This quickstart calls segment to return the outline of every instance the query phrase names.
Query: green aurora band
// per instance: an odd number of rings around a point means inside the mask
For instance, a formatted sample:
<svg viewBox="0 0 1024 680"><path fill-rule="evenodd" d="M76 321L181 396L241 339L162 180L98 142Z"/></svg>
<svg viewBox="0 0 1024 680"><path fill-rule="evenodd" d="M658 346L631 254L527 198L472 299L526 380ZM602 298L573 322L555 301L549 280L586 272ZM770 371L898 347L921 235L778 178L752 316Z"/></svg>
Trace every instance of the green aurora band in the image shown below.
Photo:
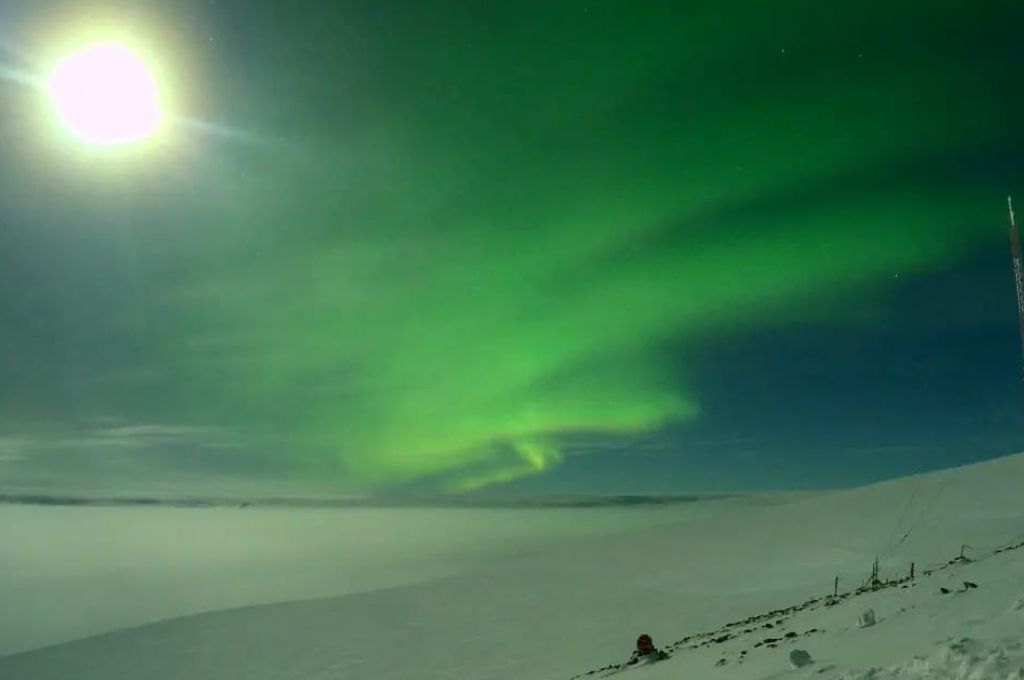
<svg viewBox="0 0 1024 680"><path fill-rule="evenodd" d="M859 2L790 2L678 3L576 2L455 3L415 3L399 11L372 2L278 17L256 6L237 28L255 63L223 60L237 75L218 95L255 114L239 122L286 141L265 146L226 145L192 159L205 191L173 196L174 226L153 226L146 247L175 261L152 282L169 313L140 340L169 366L167 416L194 423L231 426L260 453L318 478L366 488L421 483L452 490L470 489L542 471L562 460L565 435L627 436L700 417L700 399L665 349L710 341L722 334L822 313L823 303L879 298L894 276L939 269L1000 238L1000 203L1011 178L999 168L1024 106L1006 60L1012 56L1015 3L893 1L872 10Z"/></svg>

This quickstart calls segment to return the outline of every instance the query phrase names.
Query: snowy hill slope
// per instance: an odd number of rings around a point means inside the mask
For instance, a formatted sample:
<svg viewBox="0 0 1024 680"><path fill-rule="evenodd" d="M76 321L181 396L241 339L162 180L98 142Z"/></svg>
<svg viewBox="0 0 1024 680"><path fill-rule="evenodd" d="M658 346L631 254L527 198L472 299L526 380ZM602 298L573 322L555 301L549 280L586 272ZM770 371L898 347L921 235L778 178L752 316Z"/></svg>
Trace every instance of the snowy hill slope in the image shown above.
<svg viewBox="0 0 1024 680"><path fill-rule="evenodd" d="M648 679L690 677L733 679L826 677L865 680L922 678L970 680L1016 680L1024 677L1024 540L1005 552L988 555L977 562L963 562L895 586L848 597L832 607L826 597L803 612L781 613L769 618L770 630L763 623L720 630L680 646L673 658L646 670L641 677ZM802 669L793 669L788 654L795 649L807 650L814 662ZM878 621L869 627L860 627L859 616L870 609ZM615 674L626 680L632 671ZM730 633L729 640L715 642Z"/></svg>
<svg viewBox="0 0 1024 680"><path fill-rule="evenodd" d="M662 645L696 634L725 630L726 624L805 602L830 592L838 574L842 593L862 584L876 555L884 578L905 574L913 559L919 572L913 584L847 598L837 605L794 612L777 628L755 630L694 649L681 644L669 661L623 672L620 678L763 678L767 677L934 678L1017 678L1023 653L1016 644L1024 634L1024 611L1013 604L1024 596L1024 551L993 552L967 547L966 556L989 558L924 575L926 567L946 565L964 542L978 548L1005 544L1024 533L1024 456L1019 455L977 465L775 504L726 503L698 521L624 527L621 533L578 538L460 573L409 585L324 599L243 608L184 617L1 658L0 678L98 680L102 678L300 680L422 678L564 678L627 658L635 634L646 630ZM806 649L816 661L802 670L792 670L786 657L793 646ZM872 607L879 618L875 627L857 628L857 615ZM956 593L965 579L980 587Z"/></svg>

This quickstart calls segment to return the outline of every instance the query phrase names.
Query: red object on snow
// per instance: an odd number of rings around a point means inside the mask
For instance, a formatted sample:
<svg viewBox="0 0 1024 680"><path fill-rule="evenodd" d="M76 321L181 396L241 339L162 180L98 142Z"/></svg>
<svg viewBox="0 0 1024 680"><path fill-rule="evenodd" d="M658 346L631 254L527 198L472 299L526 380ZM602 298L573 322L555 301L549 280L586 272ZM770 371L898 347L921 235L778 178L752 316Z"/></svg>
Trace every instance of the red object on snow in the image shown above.
<svg viewBox="0 0 1024 680"><path fill-rule="evenodd" d="M642 653L646 653L654 650L654 645L651 636L645 633L640 635L637 639L636 644L636 649Z"/></svg>

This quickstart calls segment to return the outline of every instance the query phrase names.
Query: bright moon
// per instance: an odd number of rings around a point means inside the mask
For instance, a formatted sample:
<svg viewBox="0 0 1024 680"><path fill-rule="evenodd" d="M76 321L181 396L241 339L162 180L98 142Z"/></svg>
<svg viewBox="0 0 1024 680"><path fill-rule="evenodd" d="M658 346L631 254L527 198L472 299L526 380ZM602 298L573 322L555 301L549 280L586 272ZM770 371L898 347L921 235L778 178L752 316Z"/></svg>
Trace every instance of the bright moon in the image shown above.
<svg viewBox="0 0 1024 680"><path fill-rule="evenodd" d="M143 62L130 50L118 44L103 44L85 48L73 54L57 65L48 81L48 88L59 118L73 134L87 141L104 145L121 144L139 140L153 134L160 126L162 115L157 87L151 74Z"/></svg>

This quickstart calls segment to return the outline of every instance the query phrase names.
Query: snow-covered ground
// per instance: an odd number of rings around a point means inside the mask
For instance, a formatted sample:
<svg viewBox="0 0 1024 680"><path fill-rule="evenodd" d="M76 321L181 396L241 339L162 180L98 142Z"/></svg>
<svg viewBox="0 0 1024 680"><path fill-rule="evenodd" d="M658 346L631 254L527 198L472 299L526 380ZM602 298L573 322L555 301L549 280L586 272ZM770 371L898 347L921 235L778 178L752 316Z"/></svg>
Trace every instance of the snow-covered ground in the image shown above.
<svg viewBox="0 0 1024 680"><path fill-rule="evenodd" d="M174 617L250 605L367 592L449 577L498 562L545 550L547 546L672 522L693 521L714 511L714 502L632 511L602 508L567 511L544 509L399 509L389 508L304 509L133 507L68 507L0 505L0 656Z"/></svg>
<svg viewBox="0 0 1024 680"><path fill-rule="evenodd" d="M7 508L0 511L0 644L20 650L89 633L107 633L0 658L0 678L99 680L103 678L297 680L421 678L568 678L626 659L637 632L649 632L659 644L673 647L672 659L620 673L619 678L925 678L974 680L1024 678L1024 549L995 552L1024 538L1024 454L992 462L844 491L797 497L784 503L749 499L652 509L457 511L395 510L388 523L364 514L365 529L347 519L352 511L238 511L215 523L213 511L160 509L158 538L152 538L152 509ZM840 594L862 585L877 555L883 579L903 578L915 561L915 581L826 603L838 574ZM792 649L806 649L814 663L794 670L788 660ZM103 526L119 537L109 545L92 544ZM31 636L18 633L21 610L30 611ZM861 629L857 616L872 608L878 622ZM353 560L367 573L350 579L346 560ZM47 633L46 620L77 622ZM112 565L125 561L123 589ZM964 545L969 562L949 564ZM14 519L37 523L14 534ZM96 595L82 595L96 582Z"/></svg>

